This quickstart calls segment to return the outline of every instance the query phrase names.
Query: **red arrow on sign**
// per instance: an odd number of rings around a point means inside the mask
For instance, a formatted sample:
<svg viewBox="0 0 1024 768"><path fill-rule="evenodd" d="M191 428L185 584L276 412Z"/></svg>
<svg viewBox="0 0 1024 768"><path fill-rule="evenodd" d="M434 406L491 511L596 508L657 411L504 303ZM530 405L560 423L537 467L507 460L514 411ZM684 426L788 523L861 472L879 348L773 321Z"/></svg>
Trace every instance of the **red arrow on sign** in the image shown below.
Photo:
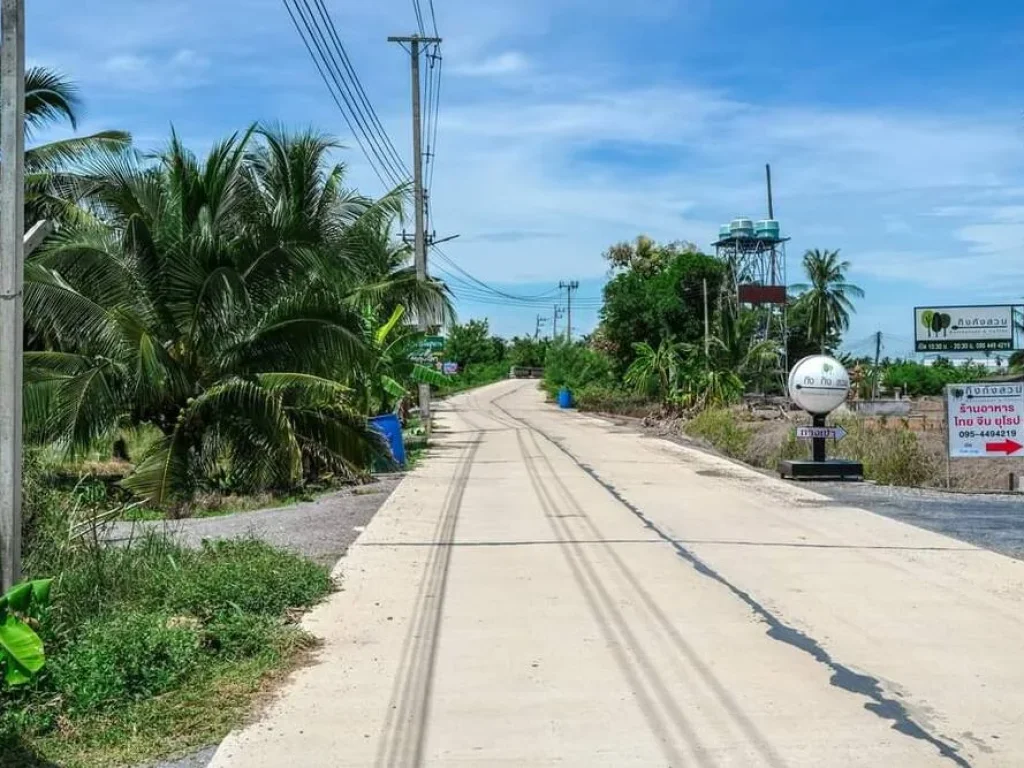
<svg viewBox="0 0 1024 768"><path fill-rule="evenodd" d="M1004 440L1006 441L994 443L986 443L986 452L1003 452L1007 455L1010 455L1024 448L1024 445L1009 439Z"/></svg>

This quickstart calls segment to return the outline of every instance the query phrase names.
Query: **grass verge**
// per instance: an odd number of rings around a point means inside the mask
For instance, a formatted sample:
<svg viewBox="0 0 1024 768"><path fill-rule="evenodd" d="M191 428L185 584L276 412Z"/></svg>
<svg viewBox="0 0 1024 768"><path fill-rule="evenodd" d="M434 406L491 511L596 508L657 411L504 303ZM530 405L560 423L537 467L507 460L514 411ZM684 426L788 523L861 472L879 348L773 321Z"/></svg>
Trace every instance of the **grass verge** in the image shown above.
<svg viewBox="0 0 1024 768"><path fill-rule="evenodd" d="M40 633L46 646L47 663L41 675L29 686L0 690L0 765L95 767L129 765L170 754L179 754L215 741L240 722L266 682L294 667L309 650L312 640L292 623L299 614L326 596L333 586L326 568L258 541L219 542L191 551L156 535L123 548L97 546L90 537L68 537L67 510L59 506L60 494L47 496L45 489L28 496L27 575L56 575L52 606L40 618Z"/></svg>

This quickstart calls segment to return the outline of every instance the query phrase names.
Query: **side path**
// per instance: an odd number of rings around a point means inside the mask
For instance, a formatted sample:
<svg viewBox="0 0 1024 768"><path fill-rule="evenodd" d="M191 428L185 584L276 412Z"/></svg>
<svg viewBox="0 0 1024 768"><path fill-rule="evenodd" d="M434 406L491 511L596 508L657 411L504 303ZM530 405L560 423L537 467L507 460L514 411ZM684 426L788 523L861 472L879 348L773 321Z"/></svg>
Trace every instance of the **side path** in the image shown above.
<svg viewBox="0 0 1024 768"><path fill-rule="evenodd" d="M509 382L452 399L440 415L439 447L398 489L338 567L344 590L311 615L307 626L325 641L319 664L297 674L260 721L226 740L213 766L608 765L1014 765L1024 753L1014 725L1021 711L1021 678L1012 661L1021 643L1021 576L1011 560L855 509L840 507L809 490L788 486L713 457L618 430L600 420L559 412L543 403L533 383Z"/></svg>

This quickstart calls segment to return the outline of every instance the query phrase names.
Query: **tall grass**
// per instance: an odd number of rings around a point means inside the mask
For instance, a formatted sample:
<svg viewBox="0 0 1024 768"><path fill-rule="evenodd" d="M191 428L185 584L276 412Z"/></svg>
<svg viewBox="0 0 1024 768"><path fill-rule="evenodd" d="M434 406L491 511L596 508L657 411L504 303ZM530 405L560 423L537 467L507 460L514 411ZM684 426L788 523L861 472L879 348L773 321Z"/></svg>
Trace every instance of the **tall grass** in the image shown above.
<svg viewBox="0 0 1024 768"><path fill-rule="evenodd" d="M55 576L51 607L41 618L39 630L47 651L47 665L34 683L19 689L0 687L0 755L36 753L40 760L60 757L63 765L102 765L131 738L133 761L160 754L165 745L207 740L224 734L187 725L196 715L170 706L159 717L143 716L157 699L182 695L195 689L218 689L217 680L246 670L255 692L261 674L288 663L307 640L290 622L291 610L309 608L330 591L332 582L324 567L254 540L211 543L197 550L185 549L165 537L150 535L120 547L102 545L97 534L74 535L80 508L72 495L58 492L39 478L38 467L30 458L26 475L26 576ZM103 744L98 745L87 724L98 720L105 722ZM217 701L199 698L192 708L217 707ZM211 717L221 730L235 724Z"/></svg>
<svg viewBox="0 0 1024 768"><path fill-rule="evenodd" d="M916 433L906 429L890 430L865 426L854 418L839 421L847 432L845 439L829 447L829 455L863 462L866 478L885 485L917 486L937 483L940 469L933 454L924 447ZM780 459L810 458L810 443L796 439L794 425L787 421L752 422L743 420L741 411L726 409L711 409L702 412L683 426L686 433L705 440L713 447L726 455L760 468L774 469Z"/></svg>

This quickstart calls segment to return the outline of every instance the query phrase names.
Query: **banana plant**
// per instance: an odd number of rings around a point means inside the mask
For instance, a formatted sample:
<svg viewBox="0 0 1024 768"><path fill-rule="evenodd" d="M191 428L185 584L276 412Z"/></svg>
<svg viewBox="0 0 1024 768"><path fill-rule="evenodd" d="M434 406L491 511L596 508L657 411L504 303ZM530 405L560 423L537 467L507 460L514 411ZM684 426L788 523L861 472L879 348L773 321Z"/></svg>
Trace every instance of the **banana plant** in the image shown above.
<svg viewBox="0 0 1024 768"><path fill-rule="evenodd" d="M27 582L17 585L0 597L0 667L3 671L5 683L10 686L22 685L31 681L45 665L45 655L42 640L26 620L29 610L45 607L49 602L52 579Z"/></svg>
<svg viewBox="0 0 1024 768"><path fill-rule="evenodd" d="M440 387L448 382L444 375L418 362L416 352L426 335L403 322L406 311L403 305L398 305L387 320L378 326L374 310L366 309L364 316L364 333L367 347L371 350L371 362L364 373L359 389L367 413L374 415L386 413L396 409L414 384L425 383Z"/></svg>

